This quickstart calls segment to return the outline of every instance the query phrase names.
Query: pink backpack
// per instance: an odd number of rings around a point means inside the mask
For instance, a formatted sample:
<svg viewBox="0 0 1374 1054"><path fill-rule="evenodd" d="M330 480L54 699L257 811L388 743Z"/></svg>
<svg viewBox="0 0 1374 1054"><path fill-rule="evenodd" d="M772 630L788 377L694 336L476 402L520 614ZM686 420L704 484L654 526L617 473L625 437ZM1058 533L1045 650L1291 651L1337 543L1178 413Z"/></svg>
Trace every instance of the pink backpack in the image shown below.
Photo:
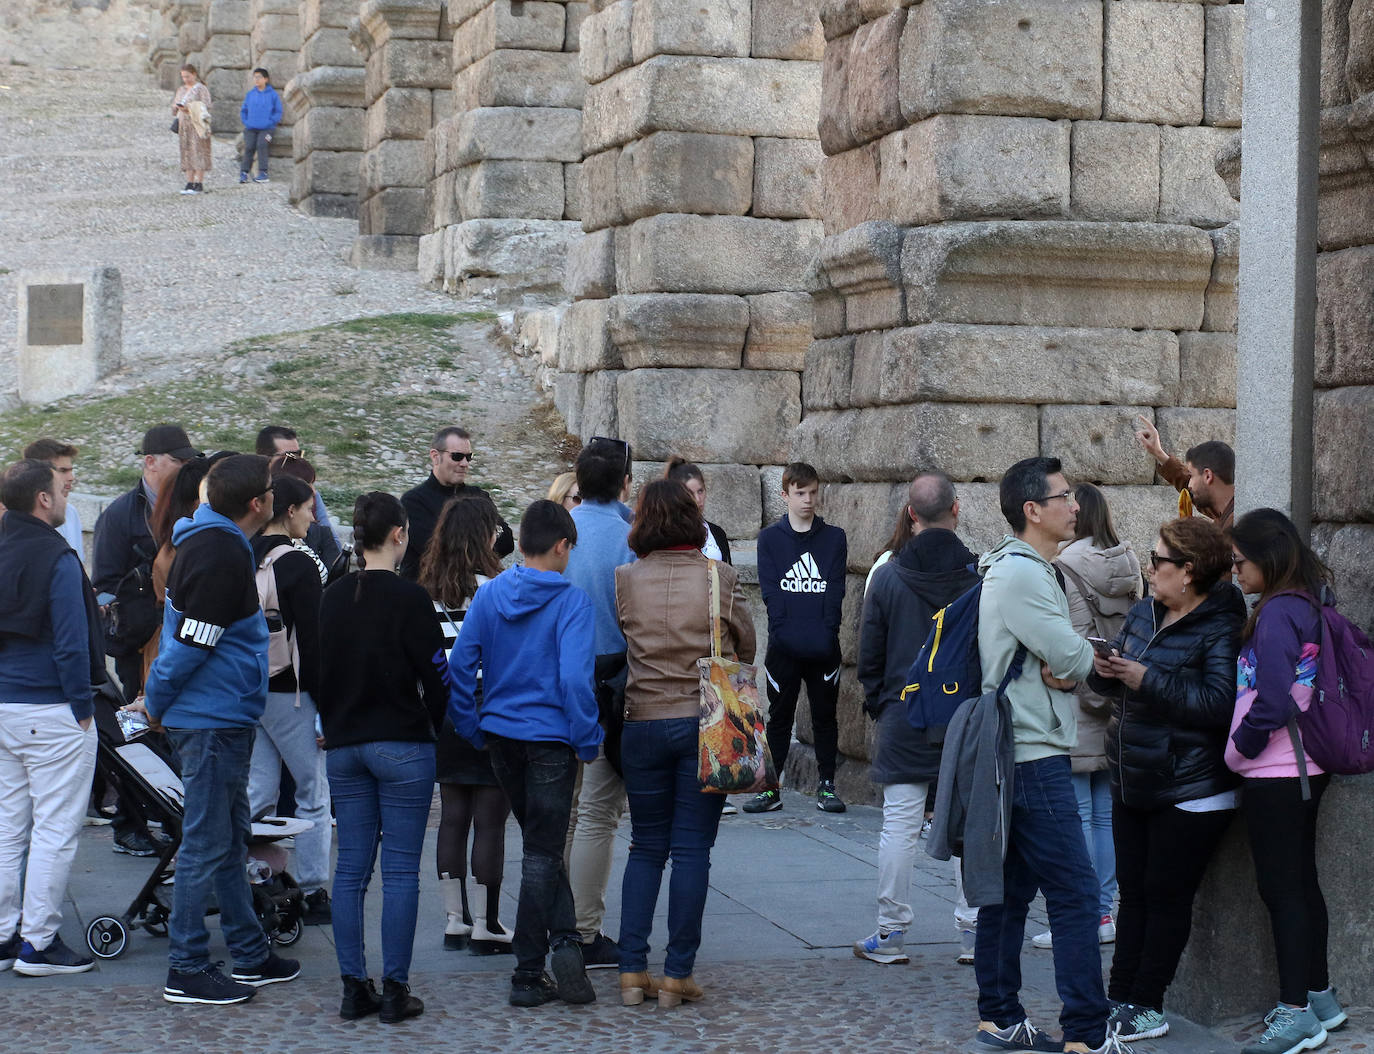
<svg viewBox="0 0 1374 1054"><path fill-rule="evenodd" d="M274 568L275 561L285 554L295 550L289 546L276 546L260 562L256 571L256 586L260 604L267 621L269 632L268 663L269 678L290 669L296 672L299 682L299 654L295 634L287 631L282 618Z"/></svg>

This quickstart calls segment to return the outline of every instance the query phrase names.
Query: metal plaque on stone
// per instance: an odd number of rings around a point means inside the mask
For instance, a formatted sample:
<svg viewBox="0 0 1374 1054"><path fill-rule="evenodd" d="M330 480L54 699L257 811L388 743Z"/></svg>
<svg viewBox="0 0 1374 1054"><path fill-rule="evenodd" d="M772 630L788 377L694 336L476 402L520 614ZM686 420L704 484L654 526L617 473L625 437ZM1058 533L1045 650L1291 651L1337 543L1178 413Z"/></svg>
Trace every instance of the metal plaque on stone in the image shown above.
<svg viewBox="0 0 1374 1054"><path fill-rule="evenodd" d="M28 287L27 320L27 343L32 346L57 346L80 345L84 342L83 320L84 302L84 284L63 284L59 285L33 285Z"/></svg>

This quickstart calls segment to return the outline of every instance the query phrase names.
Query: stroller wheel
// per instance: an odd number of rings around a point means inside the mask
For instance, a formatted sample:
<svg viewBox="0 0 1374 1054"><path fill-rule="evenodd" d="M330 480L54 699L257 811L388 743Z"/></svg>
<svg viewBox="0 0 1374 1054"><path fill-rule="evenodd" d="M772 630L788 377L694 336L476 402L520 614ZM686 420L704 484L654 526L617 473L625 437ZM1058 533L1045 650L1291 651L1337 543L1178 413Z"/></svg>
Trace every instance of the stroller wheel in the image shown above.
<svg viewBox="0 0 1374 1054"><path fill-rule="evenodd" d="M282 946L290 946L297 942L303 934L303 925L299 917L296 917L290 926L276 934L273 938L273 943Z"/></svg>
<svg viewBox="0 0 1374 1054"><path fill-rule="evenodd" d="M87 944L92 954L101 959L114 959L123 953L128 944L128 932L124 923L119 918L104 916L93 920L88 927L86 933Z"/></svg>

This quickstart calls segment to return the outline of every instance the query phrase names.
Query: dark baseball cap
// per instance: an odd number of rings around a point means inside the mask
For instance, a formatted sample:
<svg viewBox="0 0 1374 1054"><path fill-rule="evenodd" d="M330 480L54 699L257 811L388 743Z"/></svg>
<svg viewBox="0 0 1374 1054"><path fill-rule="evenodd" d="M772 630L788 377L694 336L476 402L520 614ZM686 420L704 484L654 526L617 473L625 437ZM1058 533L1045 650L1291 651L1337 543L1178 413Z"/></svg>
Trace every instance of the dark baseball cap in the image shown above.
<svg viewBox="0 0 1374 1054"><path fill-rule="evenodd" d="M166 454L183 461L202 456L202 452L193 447L186 433L180 426L169 424L162 424L149 429L145 434L139 454L150 455Z"/></svg>

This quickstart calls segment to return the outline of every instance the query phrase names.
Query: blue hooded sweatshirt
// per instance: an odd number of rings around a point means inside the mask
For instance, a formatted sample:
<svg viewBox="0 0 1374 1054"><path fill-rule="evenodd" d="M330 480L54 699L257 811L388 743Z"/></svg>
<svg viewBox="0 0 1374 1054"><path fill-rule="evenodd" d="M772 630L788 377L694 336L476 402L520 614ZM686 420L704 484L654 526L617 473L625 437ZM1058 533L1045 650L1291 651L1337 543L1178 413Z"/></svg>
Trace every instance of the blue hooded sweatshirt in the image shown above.
<svg viewBox="0 0 1374 1054"><path fill-rule="evenodd" d="M459 735L479 748L484 745L484 732L524 741L567 743L583 761L595 760L603 737L593 685L594 648L593 609L589 596L558 574L515 565L476 591L451 655L449 717ZM483 696L479 715L475 700L478 668L482 671Z"/></svg>
<svg viewBox="0 0 1374 1054"><path fill-rule="evenodd" d="M177 553L168 579L159 653L151 668L145 689L146 710L169 728L188 729L250 727L258 721L265 707L268 677L268 627L259 603L255 579L256 566L250 542L235 523L202 503L190 518L177 521L171 537Z"/></svg>
<svg viewBox="0 0 1374 1054"><path fill-rule="evenodd" d="M261 92L255 87L248 90L241 106L241 122L246 129L270 131L280 123L283 115L282 101L270 82Z"/></svg>

